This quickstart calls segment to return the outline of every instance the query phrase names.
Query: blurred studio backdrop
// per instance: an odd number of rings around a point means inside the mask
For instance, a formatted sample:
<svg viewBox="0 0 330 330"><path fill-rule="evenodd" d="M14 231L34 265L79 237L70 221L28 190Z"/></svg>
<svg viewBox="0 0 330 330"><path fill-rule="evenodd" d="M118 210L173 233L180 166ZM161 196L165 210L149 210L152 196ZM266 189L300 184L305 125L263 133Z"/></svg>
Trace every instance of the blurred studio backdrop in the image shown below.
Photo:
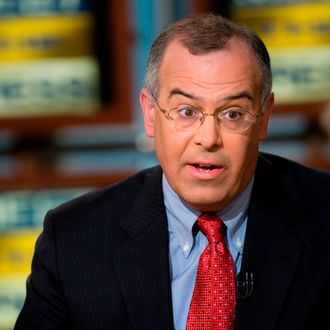
<svg viewBox="0 0 330 330"><path fill-rule="evenodd" d="M143 168L157 164L151 141L145 138L138 100L138 95L143 82L146 59L152 40L167 24L183 16L200 12L217 12L250 26L260 34L271 52L277 106L271 118L269 137L261 146L262 150L276 153L314 167L330 170L330 1L272 0L107 0L100 1L76 0L0 0L0 330L11 330L23 302L25 291L25 280L30 271L31 259L36 239L42 228L43 219L47 210L78 195L101 186L112 184Z"/></svg>

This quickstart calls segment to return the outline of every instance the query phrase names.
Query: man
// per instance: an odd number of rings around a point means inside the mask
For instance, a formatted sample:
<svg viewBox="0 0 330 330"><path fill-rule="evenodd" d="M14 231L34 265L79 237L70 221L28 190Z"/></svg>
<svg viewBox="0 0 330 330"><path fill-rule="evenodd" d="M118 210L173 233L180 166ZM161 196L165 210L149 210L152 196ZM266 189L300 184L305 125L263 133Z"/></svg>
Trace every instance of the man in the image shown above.
<svg viewBox="0 0 330 330"><path fill-rule="evenodd" d="M266 138L268 121L274 102L269 56L263 43L252 31L238 26L217 15L201 15L176 22L163 32L153 44L149 58L145 86L140 95L146 134L153 138L160 166L143 171L120 183L88 194L58 207L47 214L43 231L37 243L30 277L27 282L27 298L14 329L154 329L263 329L317 329L319 324L328 324L327 310L330 282L330 226L329 173L314 170L276 156L258 153L259 142ZM226 268L227 283L207 271L203 271L209 279L204 279L199 267L209 267L203 261L205 251L212 251L219 275ZM213 235L225 235L226 243L210 239L202 224L218 223L222 229L213 229ZM204 292L209 280L217 288ZM218 247L227 258L218 259ZM224 285L229 288L225 293L217 289ZM199 293L208 304L199 303Z"/></svg>

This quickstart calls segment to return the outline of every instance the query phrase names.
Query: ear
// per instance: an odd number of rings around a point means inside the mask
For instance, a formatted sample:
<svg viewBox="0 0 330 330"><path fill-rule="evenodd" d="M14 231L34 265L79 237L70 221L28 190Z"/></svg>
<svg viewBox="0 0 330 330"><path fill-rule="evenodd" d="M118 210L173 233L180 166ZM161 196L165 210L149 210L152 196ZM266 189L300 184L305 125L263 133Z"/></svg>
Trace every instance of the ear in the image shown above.
<svg viewBox="0 0 330 330"><path fill-rule="evenodd" d="M154 137L154 129L155 113L154 104L151 100L151 98L150 94L146 89L142 89L140 93L140 103L143 114L144 124L146 135L149 137Z"/></svg>
<svg viewBox="0 0 330 330"><path fill-rule="evenodd" d="M270 114L273 110L274 106L274 93L271 93L269 97L268 98L265 108L262 113L262 115L260 119L261 120L260 125L259 140L261 141L267 138L268 128L269 118Z"/></svg>

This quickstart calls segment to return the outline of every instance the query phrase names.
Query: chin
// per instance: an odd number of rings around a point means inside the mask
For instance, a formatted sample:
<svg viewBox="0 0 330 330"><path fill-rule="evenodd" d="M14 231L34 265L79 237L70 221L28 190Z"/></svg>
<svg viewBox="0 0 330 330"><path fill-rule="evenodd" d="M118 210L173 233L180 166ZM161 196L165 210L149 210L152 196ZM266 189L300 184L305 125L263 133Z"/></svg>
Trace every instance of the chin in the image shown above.
<svg viewBox="0 0 330 330"><path fill-rule="evenodd" d="M213 212L221 210L225 206L223 202L223 198L220 197L216 199L214 198L207 198L207 196L205 196L201 201L201 198L188 198L184 200L186 204L187 204L192 208L198 211L203 212Z"/></svg>

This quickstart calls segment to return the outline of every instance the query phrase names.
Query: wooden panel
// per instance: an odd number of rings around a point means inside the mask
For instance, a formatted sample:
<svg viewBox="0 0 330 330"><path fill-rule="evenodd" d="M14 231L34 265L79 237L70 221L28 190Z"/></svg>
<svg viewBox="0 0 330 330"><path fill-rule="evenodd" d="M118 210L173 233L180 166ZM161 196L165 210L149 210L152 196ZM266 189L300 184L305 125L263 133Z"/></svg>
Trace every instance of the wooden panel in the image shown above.
<svg viewBox="0 0 330 330"><path fill-rule="evenodd" d="M22 136L26 135L48 135L60 127L78 125L92 125L102 123L115 123L130 122L133 118L131 111L131 89L129 57L130 37L127 24L127 1L110 1L106 3L106 22L101 25L107 31L98 31L99 35L98 38L105 46L102 50L107 50L102 56L101 61L106 64L110 60L109 65L103 65L107 79L105 79L108 83L106 94L111 95L110 101L99 109L95 109L94 114L81 116L69 115L60 115L52 117L25 117L0 119L0 129L12 130Z"/></svg>
<svg viewBox="0 0 330 330"><path fill-rule="evenodd" d="M0 191L19 190L32 190L36 189L59 188L88 187L100 187L113 184L128 177L130 175L134 172L118 172L114 173L112 172L99 174L95 173L73 175L71 174L59 174L50 170L47 170L40 173L27 173L27 175L19 175L10 178L6 177L0 177Z"/></svg>

